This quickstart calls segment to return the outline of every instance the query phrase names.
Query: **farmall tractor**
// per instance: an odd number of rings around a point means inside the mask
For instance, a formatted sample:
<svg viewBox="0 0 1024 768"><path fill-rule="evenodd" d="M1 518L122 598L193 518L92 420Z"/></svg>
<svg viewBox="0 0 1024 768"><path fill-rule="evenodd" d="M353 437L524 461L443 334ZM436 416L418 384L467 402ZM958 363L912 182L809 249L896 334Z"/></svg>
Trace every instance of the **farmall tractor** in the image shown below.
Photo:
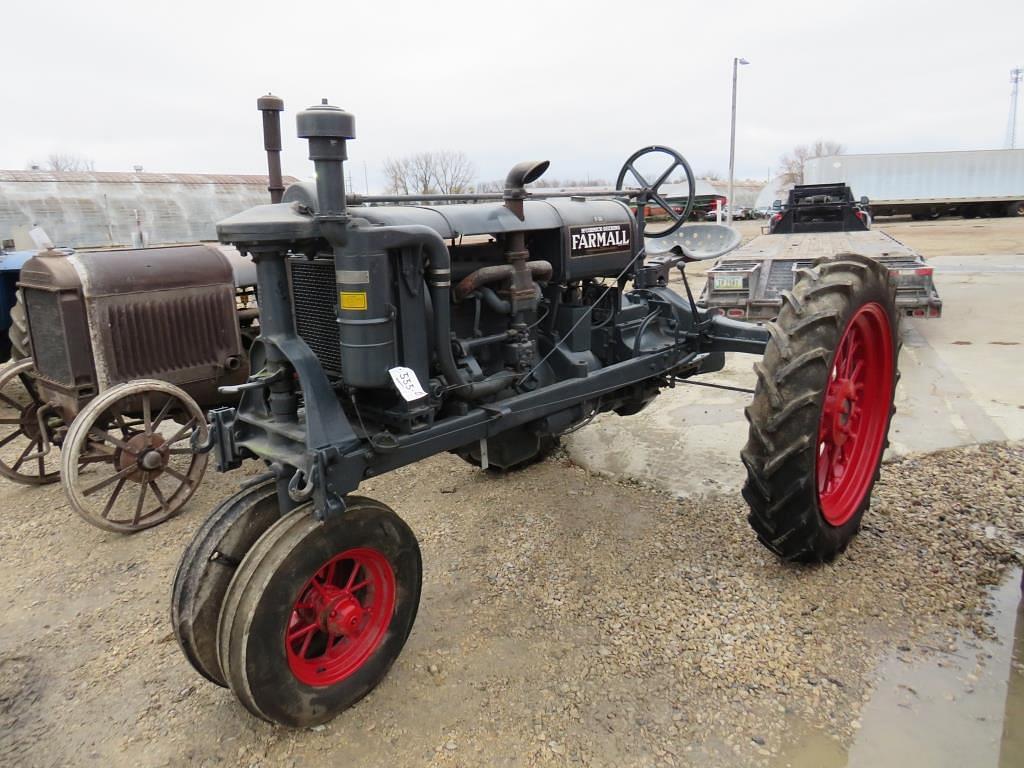
<svg viewBox="0 0 1024 768"><path fill-rule="evenodd" d="M208 443L220 470L230 470L249 457L263 460L269 471L220 504L197 532L179 564L172 595L173 629L186 656L201 675L232 690L248 711L268 721L304 727L330 719L374 689L397 657L412 629L421 592L421 556L413 531L391 508L355 493L363 480L447 450L483 467L513 468L541 458L562 434L599 413L636 414L665 387L720 369L728 352L758 355L756 392L746 412L751 430L741 456L749 475L743 491L758 540L785 560L827 562L848 545L866 511L886 441L897 374L897 320L887 271L855 253L822 258L803 271L775 322L761 326L710 315L696 306L684 278L685 296L668 287L670 272L703 253L697 245L710 230L681 229L693 206L693 174L683 156L657 145L634 154L623 166L615 188L587 195L541 195L525 188L546 170L548 162L521 162L508 173L503 194L347 198L344 185L347 142L355 137L354 116L324 102L298 114L298 136L308 140L317 182L290 186L280 203L256 207L220 223L219 237L255 259L262 329L251 351L252 372L237 407L211 410ZM677 171L688 177L692 195L681 213L665 202L658 188ZM645 240L646 205L659 205L674 218L667 229ZM637 160L650 153L665 157L665 171L650 179L637 169Z"/></svg>

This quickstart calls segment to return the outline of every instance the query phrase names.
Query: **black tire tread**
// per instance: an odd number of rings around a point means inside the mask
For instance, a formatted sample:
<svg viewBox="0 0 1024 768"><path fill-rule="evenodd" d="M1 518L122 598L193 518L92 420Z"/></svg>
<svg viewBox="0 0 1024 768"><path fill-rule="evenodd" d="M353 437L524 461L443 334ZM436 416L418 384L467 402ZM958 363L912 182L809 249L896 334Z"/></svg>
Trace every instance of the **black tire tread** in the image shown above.
<svg viewBox="0 0 1024 768"><path fill-rule="evenodd" d="M231 653L239 654L242 635L234 632L234 625L242 613L241 605L243 601L250 602L262 593L261 584L265 584L269 574L263 574L263 580L259 578L260 567L268 563L268 554L278 542L297 527L309 526L316 523L311 513L312 502L307 502L288 513L266 531L249 551L236 571L223 601L218 626L218 660L229 687L246 709L256 716L269 722L273 722L256 704L246 683L242 665L231 665Z"/></svg>
<svg viewBox="0 0 1024 768"><path fill-rule="evenodd" d="M216 625L209 627L196 627L196 600L200 596L201 580L207 577L207 569L215 552L223 554L226 538L234 539L230 556L234 564L221 560L216 567L234 571L253 542L264 531L254 528L251 512L260 504L276 498L276 479L270 478L240 490L226 499L213 511L196 531L182 555L174 577L171 596L171 618L173 631L180 648L193 667L205 678L222 687L228 687L216 658L206 658L197 632L212 632L211 642L216 647ZM237 528L240 523L252 528L241 535Z"/></svg>

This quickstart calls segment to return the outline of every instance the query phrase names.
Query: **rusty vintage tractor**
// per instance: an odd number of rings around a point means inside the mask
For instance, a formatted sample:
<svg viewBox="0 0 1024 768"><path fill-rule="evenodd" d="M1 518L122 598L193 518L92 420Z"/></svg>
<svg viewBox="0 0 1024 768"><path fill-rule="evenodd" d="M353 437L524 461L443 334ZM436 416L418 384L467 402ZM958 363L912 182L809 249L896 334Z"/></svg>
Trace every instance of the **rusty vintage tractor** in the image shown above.
<svg viewBox="0 0 1024 768"><path fill-rule="evenodd" d="M90 523L111 531L130 532L154 526L179 512L198 486L208 458L192 448L191 438L206 439L204 409L235 400L218 388L244 383L249 373L246 350L257 329L253 264L233 250L206 245L182 246L80 252L52 249L38 253L24 264L19 282L28 329L30 357L8 364L0 373L0 474L18 483L37 485L61 481L72 508Z"/></svg>

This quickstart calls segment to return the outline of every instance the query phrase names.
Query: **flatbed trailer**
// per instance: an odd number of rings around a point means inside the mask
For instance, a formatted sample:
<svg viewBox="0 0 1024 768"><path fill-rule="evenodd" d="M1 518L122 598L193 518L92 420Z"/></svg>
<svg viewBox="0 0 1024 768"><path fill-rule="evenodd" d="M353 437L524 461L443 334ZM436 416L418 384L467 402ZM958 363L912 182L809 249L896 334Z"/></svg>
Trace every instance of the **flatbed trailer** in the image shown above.
<svg viewBox="0 0 1024 768"><path fill-rule="evenodd" d="M856 253L875 259L886 266L897 287L897 308L907 316L933 318L941 317L942 303L933 283L933 269L920 254L884 232L876 230L779 234L764 234L719 259L707 274L707 281L698 303L716 313L735 319L766 321L776 317L782 304L782 291L793 289L800 269L811 266L815 258L845 253Z"/></svg>

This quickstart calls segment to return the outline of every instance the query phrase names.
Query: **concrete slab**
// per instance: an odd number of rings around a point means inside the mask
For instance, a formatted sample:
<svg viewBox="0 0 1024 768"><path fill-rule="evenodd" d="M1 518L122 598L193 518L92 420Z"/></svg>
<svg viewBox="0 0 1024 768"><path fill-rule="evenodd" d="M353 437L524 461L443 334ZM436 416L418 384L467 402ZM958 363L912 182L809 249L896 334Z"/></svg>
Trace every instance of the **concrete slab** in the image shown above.
<svg viewBox="0 0 1024 768"><path fill-rule="evenodd" d="M1024 240L1020 240L1021 255L936 256L930 260L936 269L936 282L944 304L944 316L937 320L905 319L902 325L903 349L900 362L902 378L896 397L897 412L890 435L890 454L920 453L971 443L1024 438ZM746 439L747 426L742 413L750 395L684 384L662 393L644 412L626 419L608 413L565 440L571 458L589 470L632 479L685 496L740 489L745 474L738 455ZM724 371L704 377L700 381L752 388L755 380L750 356L732 355ZM693 287L700 290L702 275Z"/></svg>

